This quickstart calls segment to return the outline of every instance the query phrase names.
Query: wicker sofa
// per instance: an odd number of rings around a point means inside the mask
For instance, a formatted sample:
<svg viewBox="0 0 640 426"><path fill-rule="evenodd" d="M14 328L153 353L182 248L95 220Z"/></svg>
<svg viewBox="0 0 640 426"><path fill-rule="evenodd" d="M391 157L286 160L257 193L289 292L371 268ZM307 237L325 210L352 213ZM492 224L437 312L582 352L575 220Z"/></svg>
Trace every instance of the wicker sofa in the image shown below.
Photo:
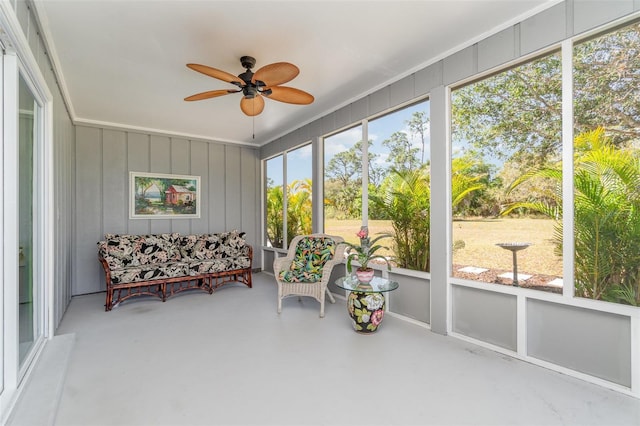
<svg viewBox="0 0 640 426"><path fill-rule="evenodd" d="M221 233L194 235L181 235L177 233L149 235L128 235L106 234L103 241L98 242L98 257L104 269L107 288L105 310L108 311L118 304L131 297L142 295L156 296L164 302L169 297L184 290L199 289L211 294L215 289L228 282L240 282L252 288L252 247L245 242L244 233L233 231Z"/></svg>

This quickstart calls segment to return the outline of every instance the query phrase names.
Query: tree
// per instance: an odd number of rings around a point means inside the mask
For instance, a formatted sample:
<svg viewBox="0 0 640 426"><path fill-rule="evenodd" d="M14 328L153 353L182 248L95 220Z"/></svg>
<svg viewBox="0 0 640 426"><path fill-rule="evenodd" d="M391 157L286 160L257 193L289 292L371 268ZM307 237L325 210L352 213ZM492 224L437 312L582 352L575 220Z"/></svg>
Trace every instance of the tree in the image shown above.
<svg viewBox="0 0 640 426"><path fill-rule="evenodd" d="M389 149L389 155L388 160L391 164L391 168L400 171L417 169L421 164L417 156L419 149L412 146L405 132L398 131L393 133L390 137L382 142L382 145Z"/></svg>
<svg viewBox="0 0 640 426"><path fill-rule="evenodd" d="M325 182L325 205L333 207L334 211L333 213L334 217L347 218L355 218L360 216L361 208L362 180L362 141L358 141L349 150L340 152L333 157L329 161L325 170L326 179ZM369 176L379 183L383 170L375 165L375 161L377 154L370 152L368 156L369 172ZM369 146L373 145L373 141L369 141Z"/></svg>
<svg viewBox="0 0 640 426"><path fill-rule="evenodd" d="M481 191L486 187L486 183L482 181L485 175L478 172L478 161L470 157L466 156L452 159L451 194L452 192L452 208L455 213L460 212L463 201L476 191Z"/></svg>
<svg viewBox="0 0 640 426"><path fill-rule="evenodd" d="M139 176L135 178L136 190L136 194L137 194L139 198L145 198L146 196L146 192L150 189L154 182L153 182L152 178Z"/></svg>
<svg viewBox="0 0 640 426"><path fill-rule="evenodd" d="M266 200L266 210L267 216L266 220L267 232L267 236L272 247L283 248L283 232L284 216L283 189L281 185L275 186L268 184Z"/></svg>
<svg viewBox="0 0 640 426"><path fill-rule="evenodd" d="M376 211L380 212L381 218L391 220L394 232L393 236L394 242L395 259L398 266L415 270L430 271L430 179L429 166L425 164L414 170L403 170L391 169L383 184L379 194L369 195ZM473 163L458 160L453 162L452 187L452 195L454 208L467 197L484 188L484 184L479 182L480 176L469 175Z"/></svg>
<svg viewBox="0 0 640 426"><path fill-rule="evenodd" d="M398 266L415 270L430 271L430 178L426 166L415 170L406 169L400 170L392 169L385 180L380 195L371 194L370 198L374 208L380 212L385 219L391 220L394 233L393 234L395 260Z"/></svg>
<svg viewBox="0 0 640 426"><path fill-rule="evenodd" d="M520 162L541 164L558 152L561 145L561 79L559 54L553 54L505 71L480 81L455 90L452 94L452 120L453 138L457 141L466 141L486 155L504 160L513 156Z"/></svg>
<svg viewBox="0 0 640 426"><path fill-rule="evenodd" d="M581 134L575 138L574 171L574 189L575 289L578 296L636 305L640 305L640 255L638 248L640 232L640 157L637 150L615 146L612 138L607 137L604 127ZM557 253L561 255L563 242L562 203L562 162L550 166L536 168L524 174L511 185L512 190L534 178L547 178L556 184L553 200L522 200L509 205L502 214L507 214L514 209L521 207L536 210L555 220L554 239Z"/></svg>
<svg viewBox="0 0 640 426"><path fill-rule="evenodd" d="M467 142L491 157L516 160L524 165L543 165L548 161L558 161L561 144L561 81L560 56L556 53L531 61L455 90L452 94L452 116L454 141ZM636 143L640 140L640 35L640 23L635 23L576 45L574 49L574 114L576 135L602 127L614 146Z"/></svg>
<svg viewBox="0 0 640 426"><path fill-rule="evenodd" d="M505 162L501 170L498 172L496 180L500 180L500 186L499 191L496 191L498 210L497 214L499 214L503 206L509 205L519 200L533 199L551 204L555 198L556 187L554 182L549 179L541 177L533 177L513 188L510 188L508 192L506 190L512 182L521 177L526 166L517 161L514 160ZM522 208L517 210L518 215L526 214L528 215L537 212Z"/></svg>
<svg viewBox="0 0 640 426"><path fill-rule="evenodd" d="M338 181L343 185L348 185L351 181L361 182L362 158L362 152L361 148L362 142L360 141L348 150L340 152L333 156L326 167L325 172L327 178Z"/></svg>
<svg viewBox="0 0 640 426"><path fill-rule="evenodd" d="M416 136L420 137L421 143L421 158L420 163L423 164L425 163L425 158L426 138L429 132L429 122L430 120L425 111L415 111L412 116L411 119L406 121L412 136Z"/></svg>
<svg viewBox="0 0 640 426"><path fill-rule="evenodd" d="M636 23L576 45L574 49L574 112L576 119L576 134L587 132L601 127L614 146L618 146L640 139L640 69L640 23Z"/></svg>
<svg viewBox="0 0 640 426"><path fill-rule="evenodd" d="M327 216L340 219L347 219L360 217L361 209L361 195L362 193L361 186L352 184L345 186L337 181L327 181L324 188L325 192L325 206L330 207L332 211L326 210Z"/></svg>
<svg viewBox="0 0 640 426"><path fill-rule="evenodd" d="M305 179L303 180L295 180L287 186L287 241L289 244L296 235L309 234L312 232L312 184L311 179ZM269 179L267 185L267 201L266 205L267 215L266 226L267 224L267 236L272 246L282 248L284 239L283 235L284 221L284 203L282 186L273 186L273 181Z"/></svg>
<svg viewBox="0 0 640 426"><path fill-rule="evenodd" d="M288 187L287 210L287 240L289 244L296 235L312 234L312 179L294 180Z"/></svg>
<svg viewBox="0 0 640 426"><path fill-rule="evenodd" d="M452 161L452 170L453 174L452 187L453 193L456 194L458 190L456 186L461 185L473 185L473 189L467 193L462 195L458 201L454 195L454 211L457 215L464 216L495 216L499 214L500 208L497 195L501 192L500 188L502 184L502 180L494 177L496 168L494 165L487 163L481 153L477 153L472 149L465 152L462 156L457 158Z"/></svg>

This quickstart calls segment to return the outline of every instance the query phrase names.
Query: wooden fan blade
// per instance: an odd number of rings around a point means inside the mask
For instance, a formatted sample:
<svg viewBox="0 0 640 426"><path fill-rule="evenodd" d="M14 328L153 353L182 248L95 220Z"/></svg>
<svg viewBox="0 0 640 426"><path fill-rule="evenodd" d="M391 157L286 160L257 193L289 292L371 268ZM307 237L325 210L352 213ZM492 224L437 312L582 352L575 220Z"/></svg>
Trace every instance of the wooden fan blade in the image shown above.
<svg viewBox="0 0 640 426"><path fill-rule="evenodd" d="M263 111L264 107L264 98L260 95L256 95L255 97L250 99L245 97L241 99L240 105L242 112L249 116L255 116L259 114Z"/></svg>
<svg viewBox="0 0 640 426"><path fill-rule="evenodd" d="M214 91L209 91L196 94L185 98L184 101L195 101L207 99L226 95L232 93L237 93L241 90L233 91L235 90L212 90Z"/></svg>
<svg viewBox="0 0 640 426"><path fill-rule="evenodd" d="M243 85L244 83L241 79L231 74L221 70L207 66L198 64L187 64L187 68L188 67L196 71L223 81L231 83L238 83Z"/></svg>
<svg viewBox="0 0 640 426"><path fill-rule="evenodd" d="M310 104L314 101L314 97L310 94L301 90L289 87L281 86L276 86L274 87L268 87L273 92L267 98L272 99L278 101L287 103L303 105Z"/></svg>
<svg viewBox="0 0 640 426"><path fill-rule="evenodd" d="M298 67L290 63L282 62L278 62L263 67L257 70L252 78L252 82L260 81L264 82L266 86L276 86L288 82L297 76L299 73Z"/></svg>

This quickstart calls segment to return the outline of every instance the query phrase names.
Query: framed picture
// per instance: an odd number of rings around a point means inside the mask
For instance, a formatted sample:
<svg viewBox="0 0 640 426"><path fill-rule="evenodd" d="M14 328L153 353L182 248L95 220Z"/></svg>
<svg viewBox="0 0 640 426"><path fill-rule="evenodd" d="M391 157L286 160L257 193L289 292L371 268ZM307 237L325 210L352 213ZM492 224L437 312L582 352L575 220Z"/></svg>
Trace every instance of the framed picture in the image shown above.
<svg viewBox="0 0 640 426"><path fill-rule="evenodd" d="M130 172L130 191L129 203L131 219L163 219L200 218L200 202L201 198L200 187L200 176L194 176L136 172Z"/></svg>

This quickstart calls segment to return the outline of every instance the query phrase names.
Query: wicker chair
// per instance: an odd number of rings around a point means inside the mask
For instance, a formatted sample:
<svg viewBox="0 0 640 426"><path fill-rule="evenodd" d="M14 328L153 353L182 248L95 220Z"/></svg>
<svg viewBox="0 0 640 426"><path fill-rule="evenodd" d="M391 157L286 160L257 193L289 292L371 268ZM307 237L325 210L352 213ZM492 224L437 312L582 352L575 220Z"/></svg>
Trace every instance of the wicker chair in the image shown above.
<svg viewBox="0 0 640 426"><path fill-rule="evenodd" d="M327 293L332 304L336 302L327 287L333 266L342 262L346 247L343 243L344 239L340 237L323 234L311 234L294 237L291 243L286 257L276 258L273 265L274 274L278 285L278 313L282 312L282 298L293 295L313 297L320 302L320 318L324 317L325 294Z"/></svg>

